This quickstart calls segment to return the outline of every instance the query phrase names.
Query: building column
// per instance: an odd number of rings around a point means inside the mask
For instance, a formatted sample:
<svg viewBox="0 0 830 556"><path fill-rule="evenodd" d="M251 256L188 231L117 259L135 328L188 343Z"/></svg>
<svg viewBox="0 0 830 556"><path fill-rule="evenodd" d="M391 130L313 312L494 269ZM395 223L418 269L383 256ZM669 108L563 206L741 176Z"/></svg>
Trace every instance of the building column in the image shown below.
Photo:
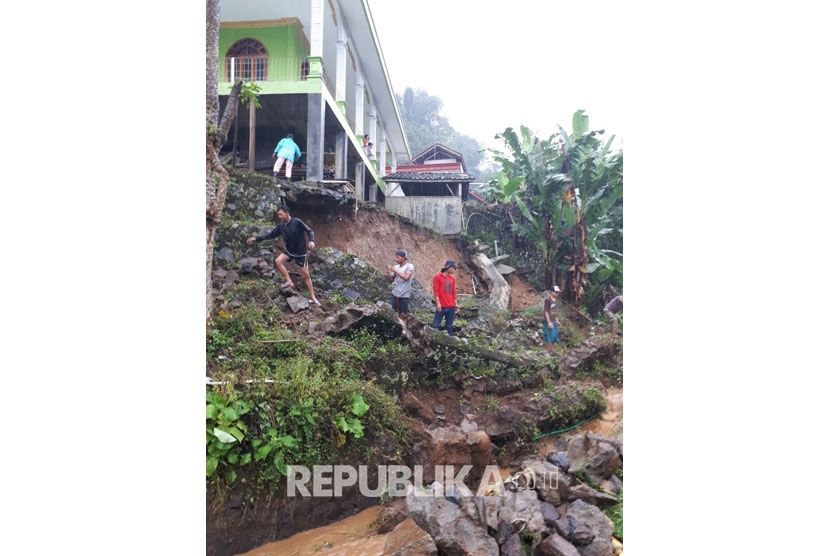
<svg viewBox="0 0 830 556"><path fill-rule="evenodd" d="M307 122L307 167L306 180L311 181L319 181L323 179L324 138L325 124L325 100L322 93L307 94L308 103Z"/></svg>
<svg viewBox="0 0 830 556"><path fill-rule="evenodd" d="M347 171L347 164L348 142L346 131L341 131L336 135L335 160L335 179L346 179L348 174Z"/></svg>
<svg viewBox="0 0 830 556"><path fill-rule="evenodd" d="M379 161L378 175L382 177L382 176L386 174L386 152L387 148L386 143L386 136L385 129L381 127L380 132L379 143L379 152L378 163Z"/></svg>
<svg viewBox="0 0 830 556"><path fill-rule="evenodd" d="M311 0L310 46L309 63L309 78L322 78L323 58L324 23L325 17L324 8L325 0Z"/></svg>
<svg viewBox="0 0 830 556"><path fill-rule="evenodd" d="M369 141L374 144L373 149L376 157L378 139L377 134L377 118L375 106L373 101L370 109L369 124ZM371 94L370 96L370 100L373 100Z"/></svg>
<svg viewBox="0 0 830 556"><path fill-rule="evenodd" d="M391 153L390 173L395 173L397 170L397 161L396 154L393 149Z"/></svg>
<svg viewBox="0 0 830 556"><path fill-rule="evenodd" d="M365 200L365 194L364 189L365 185L364 162L358 162L355 166L355 191L356 203L360 202Z"/></svg>
<svg viewBox="0 0 830 556"><path fill-rule="evenodd" d="M335 99L342 113L346 116L346 92L347 58L347 37L343 22L341 20L341 24L337 28L337 47L336 70Z"/></svg>
<svg viewBox="0 0 830 556"><path fill-rule="evenodd" d="M353 119L355 127L354 132L358 139L361 140L364 133L364 97L365 93L364 88L364 82L362 74L358 68L356 75L355 104L355 110Z"/></svg>

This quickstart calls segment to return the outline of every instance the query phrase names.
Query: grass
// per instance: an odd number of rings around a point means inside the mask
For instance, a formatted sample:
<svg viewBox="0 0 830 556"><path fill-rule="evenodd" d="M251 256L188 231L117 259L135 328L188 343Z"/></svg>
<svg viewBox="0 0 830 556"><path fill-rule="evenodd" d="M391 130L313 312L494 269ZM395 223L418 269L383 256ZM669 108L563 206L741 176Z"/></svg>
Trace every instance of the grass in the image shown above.
<svg viewBox="0 0 830 556"><path fill-rule="evenodd" d="M619 503L607 509L605 513L608 518L613 522L614 526L613 535L620 540L623 541L623 491L621 490L617 496Z"/></svg>

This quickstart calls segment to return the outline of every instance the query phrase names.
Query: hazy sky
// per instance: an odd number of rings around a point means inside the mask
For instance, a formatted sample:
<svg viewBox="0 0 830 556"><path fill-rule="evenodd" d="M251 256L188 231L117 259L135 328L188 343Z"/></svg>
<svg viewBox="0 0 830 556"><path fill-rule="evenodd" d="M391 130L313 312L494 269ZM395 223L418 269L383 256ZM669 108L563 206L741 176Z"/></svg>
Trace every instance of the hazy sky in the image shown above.
<svg viewBox="0 0 830 556"><path fill-rule="evenodd" d="M444 101L444 114L457 131L470 135L492 147L501 146L492 137L508 126L526 125L545 136L555 131L557 122L570 131L572 113L580 108L587 111L592 129L606 129L606 137L616 133L615 146L619 147L623 134L623 95L614 94L622 87L623 57L620 47L625 30L621 3L545 0L514 0L510 2L483 0L420 0L414 3L391 0L369 0L370 5L394 90L401 95L407 86L421 88Z"/></svg>

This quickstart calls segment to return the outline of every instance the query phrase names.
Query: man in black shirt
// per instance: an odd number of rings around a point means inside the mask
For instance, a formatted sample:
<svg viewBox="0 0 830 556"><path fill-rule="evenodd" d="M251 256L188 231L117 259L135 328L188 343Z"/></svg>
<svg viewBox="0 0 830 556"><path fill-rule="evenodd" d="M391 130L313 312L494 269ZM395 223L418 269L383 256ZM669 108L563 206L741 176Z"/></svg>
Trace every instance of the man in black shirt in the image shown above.
<svg viewBox="0 0 830 556"><path fill-rule="evenodd" d="M308 258L304 235L307 233L309 237L308 248L315 249L313 230L298 218L292 218L287 206L278 208L277 217L280 222L271 232L260 236L247 238L247 243L251 244L255 242L282 237L285 245L285 252L278 255L275 259L275 264L286 280L286 286L295 287L285 267L285 262L292 261L299 266L309 293L311 303L317 305L321 304L315 297L312 283L308 268Z"/></svg>

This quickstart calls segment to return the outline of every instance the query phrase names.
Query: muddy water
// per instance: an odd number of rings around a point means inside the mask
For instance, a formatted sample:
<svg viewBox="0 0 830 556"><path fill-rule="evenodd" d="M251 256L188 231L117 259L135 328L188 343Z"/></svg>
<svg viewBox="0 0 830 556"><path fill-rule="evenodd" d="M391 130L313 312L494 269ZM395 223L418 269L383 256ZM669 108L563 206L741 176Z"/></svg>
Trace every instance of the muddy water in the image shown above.
<svg viewBox="0 0 830 556"><path fill-rule="evenodd" d="M367 509L355 515L329 525L302 532L283 540L267 544L245 553L243 556L304 556L308 555L325 556L381 556L388 534L375 534L374 522L380 509L379 505Z"/></svg>

